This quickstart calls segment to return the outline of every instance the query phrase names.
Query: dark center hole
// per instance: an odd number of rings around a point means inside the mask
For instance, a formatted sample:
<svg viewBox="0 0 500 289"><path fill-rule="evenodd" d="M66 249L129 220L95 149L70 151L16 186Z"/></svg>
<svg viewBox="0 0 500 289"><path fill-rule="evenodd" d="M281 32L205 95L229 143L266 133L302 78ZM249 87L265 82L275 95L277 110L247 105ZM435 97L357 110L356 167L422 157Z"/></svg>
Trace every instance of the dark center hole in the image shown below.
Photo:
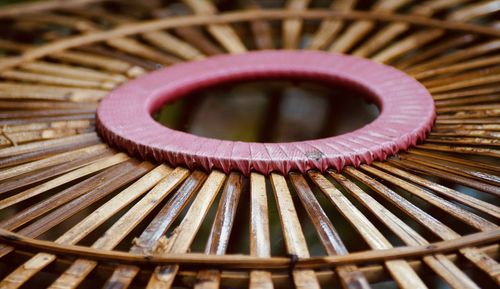
<svg viewBox="0 0 500 289"><path fill-rule="evenodd" d="M256 142L287 142L308 140L335 136L358 129L371 122L379 115L379 108L371 102L371 98L368 92L339 84L332 85L308 80L253 80L220 84L189 93L178 100L165 104L153 115L157 121L170 128L209 138L237 141Z"/></svg>

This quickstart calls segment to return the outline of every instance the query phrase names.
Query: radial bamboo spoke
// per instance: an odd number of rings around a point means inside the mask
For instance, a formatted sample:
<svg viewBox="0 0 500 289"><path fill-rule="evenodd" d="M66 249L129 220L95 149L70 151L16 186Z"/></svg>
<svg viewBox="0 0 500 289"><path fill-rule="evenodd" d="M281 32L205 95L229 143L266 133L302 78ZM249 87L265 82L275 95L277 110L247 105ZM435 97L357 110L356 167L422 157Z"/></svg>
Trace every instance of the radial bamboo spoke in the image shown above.
<svg viewBox="0 0 500 289"><path fill-rule="evenodd" d="M217 212L207 243L205 251L206 254L214 254L221 255L225 254L229 241L230 234L233 226L237 207L242 188L243 175L236 173L231 173L228 177L218 207ZM197 273L197 282L194 288L199 289L219 288L220 284L220 271L214 270L203 270Z"/></svg>
<svg viewBox="0 0 500 289"><path fill-rule="evenodd" d="M110 156L68 173L32 188L26 190L12 196L4 199L0 201L0 208L2 209L13 205L32 197L64 184L82 177L96 172L106 168L125 161L129 159L124 153L120 153L113 156Z"/></svg>
<svg viewBox="0 0 500 289"><path fill-rule="evenodd" d="M345 32L336 39L331 46L329 50L333 52L344 53L348 52L359 40L373 29L376 23L369 21L357 21L348 27ZM389 12L393 11L397 9L401 6L408 2L407 0L395 0L393 1L377 1L372 9L373 11L382 12Z"/></svg>
<svg viewBox="0 0 500 289"><path fill-rule="evenodd" d="M398 197L395 193L379 183L357 171L349 168L346 172L370 187L417 220L427 226L433 231L437 231L443 239L455 238L460 236L407 201ZM430 243L416 232L365 192L355 189L350 191L356 199L371 211L399 237L408 245L426 245ZM442 262L441 260L445 259L444 255L439 254L437 255L424 257L423 261L427 264L441 277L449 284L455 288L479 288L473 281L451 262Z"/></svg>
<svg viewBox="0 0 500 289"><path fill-rule="evenodd" d="M194 27L180 27L175 29L175 32L182 38L190 43L201 51L207 55L211 56L224 53L223 50L209 40L198 28Z"/></svg>
<svg viewBox="0 0 500 289"><path fill-rule="evenodd" d="M334 38L342 28L344 25L344 21L340 20L325 20L322 21L308 47L308 48L313 49L322 49L332 42ZM335 10L348 11L352 9L356 2L356 0L347 0L345 1L333 1L331 5L331 9Z"/></svg>
<svg viewBox="0 0 500 289"><path fill-rule="evenodd" d="M7 278L3 281L10 282L5 284L6 288L16 288L20 286L38 271L42 270L46 266L50 263L55 260L56 256L44 253L39 253L33 257L27 262L30 264L37 264L33 267L26 265L11 273L10 277ZM74 230L70 230L54 241L57 243L66 244L74 244L83 238L89 231L85 231L96 227L92 227L95 223L92 222L97 221L99 225L99 220L93 219L90 217L78 224ZM114 235L109 235L113 238L119 238ZM146 168L150 167L150 165L146 164ZM109 207L109 203L103 206ZM154 178L154 176L149 175L150 178ZM81 271L82 275L84 270L83 268ZM136 190L135 186L132 191ZM65 274L60 277L64 278ZM161 170L160 172L160 178L161 176ZM89 229L85 229L86 226ZM71 270L71 266L68 270ZM119 223L115 223L115 225Z"/></svg>
<svg viewBox="0 0 500 289"><path fill-rule="evenodd" d="M452 48L459 48L464 45L468 44L476 40L476 36L469 34L461 36L455 37L438 44L432 47L413 57L406 59L402 60L397 64L396 64L398 68L405 69L405 70L424 61L428 60L437 55Z"/></svg>
<svg viewBox="0 0 500 289"><path fill-rule="evenodd" d="M500 97L495 95L480 95L478 96L474 96L463 99L462 99L440 100L436 101L436 106L437 108L452 107L456 105L466 105L471 104L488 103L497 101Z"/></svg>
<svg viewBox="0 0 500 289"><path fill-rule="evenodd" d="M488 95L486 94L496 95L500 92L500 88L492 87L485 87L487 88L482 88L463 90L457 92L453 92L440 94L434 94L433 97L436 101L445 100L450 100L460 98L477 96Z"/></svg>
<svg viewBox="0 0 500 289"><path fill-rule="evenodd" d="M282 45L284 49L295 49L299 47L300 36L303 22L300 20L285 20L282 25ZM302 10L306 9L311 0L288 0L286 4L286 9L293 10Z"/></svg>
<svg viewBox="0 0 500 289"><path fill-rule="evenodd" d="M106 81L116 83L120 83L125 81L128 79L126 77L120 74L114 74L108 73L93 69L88 68L84 68L77 66L58 64L48 62L40 61L34 61L36 62L27 63L21 66L22 69L27 71L57 75L69 77L76 79L84 79L98 81Z"/></svg>
<svg viewBox="0 0 500 289"><path fill-rule="evenodd" d="M425 156L413 155L406 155L401 158L406 159L419 163L424 163L429 166L438 169L471 178L496 185L500 184L500 179L499 177L484 170L472 168L459 164L451 164L447 162L435 159L432 159Z"/></svg>
<svg viewBox="0 0 500 289"><path fill-rule="evenodd" d="M400 197L395 193L386 187L360 172L350 168L346 172L350 175L361 181L369 186L377 192L382 195L396 206L400 208L410 215L413 219L429 229L443 240L447 240L460 238L460 235L433 218L404 199ZM472 283L464 273L459 274L460 270L451 264L445 264L441 263L440 266L452 266L450 270L454 274L441 276L451 284L468 284ZM483 254L482 258L468 258L472 262L478 266L479 268L484 270L483 262L492 262L493 266L491 267L497 267L496 262ZM375 212L388 211L377 203L370 197L364 193L363 194L365 199L369 199L371 203L365 205ZM469 250L470 251L476 251L476 248L464 248L459 251L467 258ZM486 273L496 279L494 271L487 269ZM407 226L403 224L403 232L409 232L412 230ZM381 220L385 222L386 217L381 217ZM435 257L441 258L444 256L439 255ZM453 276L457 277L458 274L458 279L454 280ZM438 265L433 261L434 266ZM483 230L492 230L490 228ZM423 243L427 244L427 240Z"/></svg>
<svg viewBox="0 0 500 289"><path fill-rule="evenodd" d="M63 153L68 151L71 149L78 149L95 145L101 142L95 138L91 138L87 140L83 139L83 140L75 143L65 144L48 148L43 150L37 151L28 152L26 153L3 158L0 161L0 168L4 168L27 163L33 161L42 159L59 153ZM20 146L16 146L17 149ZM100 154L101 156L104 154Z"/></svg>
<svg viewBox="0 0 500 289"><path fill-rule="evenodd" d="M169 33L162 31L152 31L154 32L149 32L142 35L143 38L160 48L165 50L171 53L187 60L195 60L200 59L204 57L204 54L187 42L181 40Z"/></svg>
<svg viewBox="0 0 500 289"><path fill-rule="evenodd" d="M250 24L254 39L255 44L257 48L262 50L269 49L273 49L275 46L272 28L269 22L264 20L258 20L250 22ZM260 9L259 5L255 1L251 1L248 5L250 9Z"/></svg>
<svg viewBox="0 0 500 289"><path fill-rule="evenodd" d="M293 202L291 195L284 177L277 174L271 174L271 180L281 222L284 239L288 253L299 258L305 258L309 257L309 251ZM292 274L295 287L300 289L311 288L321 288L313 270L293 270Z"/></svg>
<svg viewBox="0 0 500 289"><path fill-rule="evenodd" d="M322 242L323 246L329 255L343 255L348 254L347 249L343 243L333 225L319 203L315 198L304 177L299 174L290 174L291 181L301 201L316 229ZM348 288L370 288L368 282L356 266L339 266L336 270L341 280L343 287Z"/></svg>
<svg viewBox="0 0 500 289"><path fill-rule="evenodd" d="M45 213L52 210L57 207L74 200L94 190L103 183L106 184L121 174L125 173L127 169L132 168L131 161L112 167L90 178L56 194L37 204L29 207L10 218L3 221L1 226L4 228L15 229ZM103 176L109 178L109 180L102 180Z"/></svg>
<svg viewBox="0 0 500 289"><path fill-rule="evenodd" d="M61 86L78 87L99 89L108 90L113 88L117 85L112 82L103 82L92 80L84 80L71 78L64 76L54 76L43 73L28 72L12 70L7 70L0 73L0 77L7 80L14 81L32 82L44 84Z"/></svg>
<svg viewBox="0 0 500 289"><path fill-rule="evenodd" d="M172 236L167 239L160 239L158 243L157 254L176 253L185 253L189 248L209 208L219 191L225 179L225 174L214 170L209 176L197 195L181 223L175 230ZM166 266L156 267L149 281L147 288L171 288L179 267L178 265L164 265Z"/></svg>
<svg viewBox="0 0 500 289"><path fill-rule="evenodd" d="M0 99L22 99L45 100L67 101L78 102L87 102L100 100L108 93L107 90L84 88L80 84L72 83L78 87L62 87L65 83L64 80L58 82L56 78L54 81L45 81L49 84L58 84L53 86L48 85L30 84L23 84L7 82L0 82ZM32 79L37 82L43 82L44 79L39 75L29 74L28 77L12 78L18 80L24 80L28 81Z"/></svg>
<svg viewBox="0 0 500 289"><path fill-rule="evenodd" d="M414 185L408 183L396 177L390 175L372 167L364 166L363 169L379 177L383 178L389 182L424 200L437 207L448 212L452 216L457 219L479 230L491 230L496 228L497 226L483 218L472 213L458 206Z"/></svg>
<svg viewBox="0 0 500 289"><path fill-rule="evenodd" d="M59 195L55 195L53 199L46 202L29 208L15 216L16 219L12 218L8 220L10 227L15 228L33 218L31 212L42 214L60 205L59 200L68 198L73 200L61 206L57 209L20 230L19 233L30 237L37 237L46 232L66 219L83 209L98 201L115 190L145 173L145 170L134 170L130 171L130 167L120 166L115 169L104 172L100 175L111 175L104 181L103 186L91 189L85 194L75 198L75 194L82 194L81 189L77 190L73 192L69 190L63 191ZM0 256L4 256L15 249L11 247L0 246ZM98 177L93 179L89 179L88 183L93 184ZM52 204L46 208L45 203ZM129 172L119 175L125 171Z"/></svg>
<svg viewBox="0 0 500 289"><path fill-rule="evenodd" d="M494 1L486 1L478 3L469 5L450 14L448 18L455 20L471 19L480 16L498 11L500 9Z"/></svg>
<svg viewBox="0 0 500 289"><path fill-rule="evenodd" d="M194 171L179 188L173 198L169 200L151 222L141 235L135 240L130 252L137 253L150 254L155 248L160 239L170 226L181 211L191 199L196 191L202 184L206 177L202 172ZM110 289L118 284L124 289L128 287L134 278L139 272L140 268L135 266L120 266L114 270L112 275L106 283L104 287Z"/></svg>
<svg viewBox="0 0 500 289"><path fill-rule="evenodd" d="M159 64L167 66L173 64L180 62L177 58L164 54L157 50L153 48L143 44L133 39L127 38L115 38L107 41L107 45L108 45L114 48L125 52L132 55L138 56L145 59L159 63Z"/></svg>
<svg viewBox="0 0 500 289"><path fill-rule="evenodd" d="M76 136L66 137L53 140L44 141L26 144L8 148L0 149L0 157L4 158L6 157L10 157L21 154L28 153L35 151L39 151L63 145L74 145L81 142L92 141L96 141L99 139L95 133L89 133Z"/></svg>
<svg viewBox="0 0 500 289"><path fill-rule="evenodd" d="M77 169L99 160L101 158L110 156L114 153L111 152L98 155L85 156L68 163L65 163L51 167L50 168L30 173L23 174L9 180L2 182L2 186L0 188L0 194L3 194L13 190L31 185L47 179L49 179Z"/></svg>
<svg viewBox="0 0 500 289"><path fill-rule="evenodd" d="M124 74L124 75L133 77L144 73L144 70L125 61L91 53L71 51L62 51L64 52L59 52L50 56L52 58L70 63L79 64L90 67L100 68L112 73Z"/></svg>
<svg viewBox="0 0 500 289"><path fill-rule="evenodd" d="M217 24L212 24L207 27L207 30L219 41L221 45L225 48L231 53L241 53L247 50L237 34L229 25ZM190 0L183 0L189 7L193 9L195 13L200 14L213 14L217 13L217 9L211 1L205 0L200 0L196 1Z"/></svg>
<svg viewBox="0 0 500 289"><path fill-rule="evenodd" d="M103 144L96 145L80 149L59 154L59 155L46 158L13 167L7 168L0 171L0 181L11 178L22 173L27 173L52 166L64 163L65 162L70 162L81 157L96 155L109 151L108 145Z"/></svg>
<svg viewBox="0 0 500 289"><path fill-rule="evenodd" d="M496 166L486 163L473 161L466 159L459 158L455 156L449 156L438 153L421 150L416 148L409 151L408 153L411 154L426 156L430 157L434 159L446 161L451 164L455 163L456 164L462 164L466 166L471 167L477 168L489 171L491 172L500 173L500 168Z"/></svg>
<svg viewBox="0 0 500 289"><path fill-rule="evenodd" d="M187 169L177 168L170 173L170 169L161 166L160 175L155 181L161 180L152 189L125 214L108 229L104 235L92 244L91 248L110 250L119 244L131 231L138 224L167 196L172 192L175 187L180 184L188 174ZM51 284L49 288L59 288L62 286L69 288L76 288L87 275L96 267L98 263L92 260L78 259L56 280ZM143 183L136 183L138 189L144 191L145 187ZM149 181L153 177L149 176L146 180ZM164 173L169 173L166 177ZM130 190L137 190L135 188Z"/></svg>
<svg viewBox="0 0 500 289"><path fill-rule="evenodd" d="M426 166L421 163L417 163L410 161L406 161L404 162L392 160L391 163L420 172L426 174L431 174L438 177L449 180L462 185L477 189L484 192L499 196L499 190L498 186L492 185L474 180L470 178L467 178L447 172L428 166Z"/></svg>
<svg viewBox="0 0 500 289"><path fill-rule="evenodd" d="M265 257L271 257L271 244L269 228L269 214L265 178L262 174L252 173L250 177L251 185L251 199L250 230L250 253L252 256ZM249 288L254 289L259 288L266 289L270 289L274 288L270 272L254 270L250 272L250 281Z"/></svg>
<svg viewBox="0 0 500 289"><path fill-rule="evenodd" d="M312 177L314 181L323 192L329 199L355 228L372 249L381 249L392 248L391 244L371 222L337 189L323 176L319 174L313 174ZM385 265L393 278L402 288L427 288L415 272L406 261L402 260L385 261ZM360 190L355 185L347 180L343 176L331 172L330 174L342 185L350 192Z"/></svg>
<svg viewBox="0 0 500 289"><path fill-rule="evenodd" d="M459 61L467 60L478 56L498 50L500 47L500 40L492 40L492 41L473 46L469 48L460 50L446 55L430 61L425 62L417 66L412 67L408 72L411 73L418 73L423 71Z"/></svg>
<svg viewBox="0 0 500 289"><path fill-rule="evenodd" d="M445 152L462 153L460 154L478 155L489 156L493 157L500 158L500 152L496 150L484 148L469 147L465 146L450 146L431 144L423 144L419 146L420 149L436 151Z"/></svg>
<svg viewBox="0 0 500 289"><path fill-rule="evenodd" d="M491 57L487 57L483 59L467 61L459 64L449 65L444 67L427 70L418 74L414 75L415 78L420 80L434 76L439 76L440 74L455 73L465 71L471 69L498 64L500 61L500 56L493 56Z"/></svg>
<svg viewBox="0 0 500 289"><path fill-rule="evenodd" d="M392 166L382 163L377 162L372 165L387 171L398 176L432 190L440 194L445 197L469 206L473 208L495 217L498 219L500 218L500 208L497 206L480 200L452 189L446 187L428 180L424 178L418 176L414 174L408 173L402 170ZM361 168L368 170L367 166L363 165Z"/></svg>

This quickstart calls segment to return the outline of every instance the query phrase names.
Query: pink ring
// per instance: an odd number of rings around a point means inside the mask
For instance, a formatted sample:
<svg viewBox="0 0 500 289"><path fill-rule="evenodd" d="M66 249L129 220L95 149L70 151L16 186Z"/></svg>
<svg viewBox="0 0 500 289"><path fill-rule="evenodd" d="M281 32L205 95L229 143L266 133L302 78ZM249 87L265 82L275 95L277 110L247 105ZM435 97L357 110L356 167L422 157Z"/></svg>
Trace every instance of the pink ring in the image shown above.
<svg viewBox="0 0 500 289"><path fill-rule="evenodd" d="M110 144L126 151L130 154L176 166L181 165L190 168L219 169L225 172L235 170L247 174L252 171L267 174L274 171L285 174L293 170L304 172L311 169L323 171L329 168L340 170L347 165L358 165L384 159L424 139L431 128L435 117L434 101L427 90L417 81L396 69L364 59L343 55L321 52L266 51L234 55L219 56L200 61L180 64L151 73L126 83L110 93L100 104L97 114L97 129L101 136ZM232 81L281 77L286 79L297 78L339 83L363 90L373 97L381 112L377 119L360 129L338 136L321 139L286 143L255 143L212 139L170 129L155 121L150 115L165 103L180 98L192 91Z"/></svg>

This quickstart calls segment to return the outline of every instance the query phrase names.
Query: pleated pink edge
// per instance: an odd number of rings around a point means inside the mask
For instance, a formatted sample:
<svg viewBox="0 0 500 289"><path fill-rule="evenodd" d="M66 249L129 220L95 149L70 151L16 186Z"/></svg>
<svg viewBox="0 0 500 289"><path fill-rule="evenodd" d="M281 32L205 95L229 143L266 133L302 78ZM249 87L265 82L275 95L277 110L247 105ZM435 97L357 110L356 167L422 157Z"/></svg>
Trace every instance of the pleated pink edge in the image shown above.
<svg viewBox="0 0 500 289"><path fill-rule="evenodd" d="M332 168L340 171L346 165L368 164L376 160L382 160L423 140L432 127L435 117L435 107L431 95L420 83L397 69L364 59L345 55L322 52L296 51L263 51L243 54L218 56L199 61L179 64L144 75L115 89L99 105L97 113L97 131L108 144L137 157L168 163L173 166L184 166L191 169L200 168L208 171L216 169L226 172L237 171L247 174L253 171L265 174L273 172L287 173L291 171L305 172L312 169L323 171ZM154 120L151 115L164 104L182 97L192 91L219 84L242 80L265 79L306 79L347 86L366 92L378 106L381 112L374 121L359 129L339 136L298 142L280 143L258 143L221 140L201 137L167 128Z"/></svg>

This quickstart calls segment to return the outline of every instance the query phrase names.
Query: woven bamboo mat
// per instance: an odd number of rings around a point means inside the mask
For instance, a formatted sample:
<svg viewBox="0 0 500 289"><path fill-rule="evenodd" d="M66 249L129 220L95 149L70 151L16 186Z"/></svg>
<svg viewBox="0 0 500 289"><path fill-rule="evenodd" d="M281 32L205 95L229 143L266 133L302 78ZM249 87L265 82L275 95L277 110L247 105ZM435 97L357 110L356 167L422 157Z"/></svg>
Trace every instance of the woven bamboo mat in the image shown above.
<svg viewBox="0 0 500 289"><path fill-rule="evenodd" d="M148 1L50 0L0 7L0 284L0 288L208 288L484 288L496 288L500 282L500 268L498 264L500 169L499 162L500 110L499 1L438 0L434 1L381 0L377 1L221 1L195 0L173 1ZM435 99L437 118L426 140L386 160L335 171L261 175L255 172L245 176L237 172L190 170L138 159L106 145L95 131L95 112L100 101L117 86L159 68L222 54L269 49L307 49L349 54L395 67L422 83Z"/></svg>

